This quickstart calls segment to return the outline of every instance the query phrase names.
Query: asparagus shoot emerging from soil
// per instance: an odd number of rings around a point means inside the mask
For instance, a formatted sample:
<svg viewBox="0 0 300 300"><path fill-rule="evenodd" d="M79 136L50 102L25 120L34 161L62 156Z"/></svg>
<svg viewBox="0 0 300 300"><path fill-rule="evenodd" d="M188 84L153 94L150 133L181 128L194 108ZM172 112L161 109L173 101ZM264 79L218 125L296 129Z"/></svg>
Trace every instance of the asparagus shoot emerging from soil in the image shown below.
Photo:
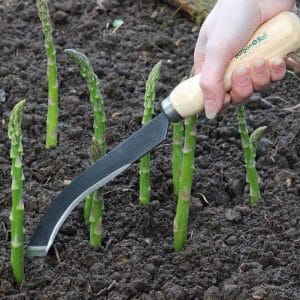
<svg viewBox="0 0 300 300"><path fill-rule="evenodd" d="M179 185L179 189L177 207L176 214L174 222L174 245L175 251L181 251L185 247L187 238L188 220L189 212L190 196L191 192L193 175L194 171L194 157L196 137L196 125L197 117L193 116L185 120L185 134L183 152L181 169L181 173Z"/></svg>
<svg viewBox="0 0 300 300"><path fill-rule="evenodd" d="M47 1L45 0L37 0L36 2L37 4L38 14L42 24L42 29L44 34L46 54L47 56L47 65L48 87L48 107L46 129L46 148L57 147L57 138L58 116L58 88L57 75L56 56L56 52L53 40L52 33L52 28Z"/></svg>
<svg viewBox="0 0 300 300"><path fill-rule="evenodd" d="M66 49L65 51L69 57L78 67L81 74L86 81L88 88L93 109L94 120L93 125L94 132L93 135L91 149L91 154L93 161L95 161L105 154L106 148L105 136L106 130L106 116L104 110L104 102L100 90L100 81L99 79L93 70L92 66L87 57L83 54L73 49ZM84 218L86 223L90 222L90 246L97 247L101 245L102 235L102 227L103 193L101 188L88 196L85 202L84 213Z"/></svg>
<svg viewBox="0 0 300 300"><path fill-rule="evenodd" d="M103 210L103 189L101 188L92 193L91 197L92 199L89 222L90 222L90 245L95 248L101 246L102 241L102 237L103 231L102 233ZM97 139L95 133L92 141L91 150L91 154L93 161L97 160L104 154L105 150L101 149L101 145Z"/></svg>
<svg viewBox="0 0 300 300"><path fill-rule="evenodd" d="M24 230L23 226L24 220L24 205L22 195L23 197L23 186L24 178L22 166L22 154L23 154L21 126L23 109L25 104L25 99L16 104L11 113L8 128L8 134L11 144L10 157L12 161L11 175L12 177L12 184L11 188L12 194L12 209L10 217L11 227L11 261L12 269L15 279L19 284L24 278Z"/></svg>
<svg viewBox="0 0 300 300"><path fill-rule="evenodd" d="M161 64L160 60L153 68L150 73L148 79L146 83L146 89L144 99L144 113L142 121L143 126L150 122L154 111L154 107L155 93L157 83L159 79ZM150 200L151 189L150 184L150 152L141 158L140 163L140 193L139 200L140 198L140 203L144 205L149 204Z"/></svg>
<svg viewBox="0 0 300 300"><path fill-rule="evenodd" d="M183 122L179 122L177 123L173 123L173 134L172 163L172 177L174 193L176 195L178 195L179 190L179 186L182 160L183 135L184 125L183 127Z"/></svg>
<svg viewBox="0 0 300 300"><path fill-rule="evenodd" d="M256 148L259 140L265 132L266 128L267 127L263 127L257 128L252 134L250 138L247 127L246 118L245 108L246 107L242 106L237 109L237 113L239 125L239 131L241 136L242 144L243 149L246 168L246 180L249 185L250 193L250 201L251 205L256 205L260 197L260 193L259 182L256 167L256 163L255 159L256 153Z"/></svg>

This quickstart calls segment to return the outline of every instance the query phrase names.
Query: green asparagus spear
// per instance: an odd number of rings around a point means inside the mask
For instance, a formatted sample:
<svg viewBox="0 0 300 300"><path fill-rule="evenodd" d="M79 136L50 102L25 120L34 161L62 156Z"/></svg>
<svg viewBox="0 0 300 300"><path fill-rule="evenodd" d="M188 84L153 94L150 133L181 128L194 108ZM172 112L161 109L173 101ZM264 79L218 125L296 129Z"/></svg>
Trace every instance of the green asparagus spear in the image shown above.
<svg viewBox="0 0 300 300"><path fill-rule="evenodd" d="M103 189L101 188L92 193L92 202L90 212L90 216L89 220L90 224L90 243L92 247L96 248L101 246L102 238L102 232L103 210ZM105 149L101 149L101 145L97 139L95 133L92 141L91 150L91 154L93 161L98 160L105 153ZM105 137L102 138L105 139Z"/></svg>
<svg viewBox="0 0 300 300"><path fill-rule="evenodd" d="M260 197L260 191L259 184L256 167L255 156L255 151L254 146L256 149L257 140L254 145L252 144L249 135L247 127L246 120L245 108L246 107L242 106L237 109L237 113L239 125L239 130L241 137L242 141L242 145L244 153L246 169L246 180L249 185L250 191L250 201L251 205L256 205Z"/></svg>
<svg viewBox="0 0 300 300"><path fill-rule="evenodd" d="M173 123L173 135L172 164L172 175L174 194L178 195L179 190L179 186L182 160L183 134L184 127L182 122L177 122L179 123Z"/></svg>
<svg viewBox="0 0 300 300"><path fill-rule="evenodd" d="M104 110L104 102L100 90L100 80L94 72L92 67L88 59L84 54L72 49L66 49L65 51L69 57L78 67L81 74L86 81L89 90L90 98L93 107L94 121L93 126L94 130L91 151L92 160L95 161L105 154L106 148L105 136L106 128L106 116ZM86 223L90 222L90 243L93 247L97 247L101 245L102 229L103 191L100 189L88 196L85 203L84 212L84 218Z"/></svg>
<svg viewBox="0 0 300 300"><path fill-rule="evenodd" d="M142 124L145 125L151 121L154 110L154 106L155 94L156 86L159 79L161 64L160 60L153 68L149 75L146 85L146 90L144 98L144 113L143 117ZM140 203L144 205L149 204L150 200L151 189L150 184L150 152L141 158L140 163L140 193L139 200L140 198Z"/></svg>
<svg viewBox="0 0 300 300"><path fill-rule="evenodd" d="M38 14L42 24L42 29L44 34L45 42L45 46L47 58L47 65L48 87L48 107L46 129L46 148L57 147L57 138L58 116L58 88L57 75L56 56L56 52L53 40L52 33L52 28L47 1L45 0L37 0L36 2L37 4Z"/></svg>
<svg viewBox="0 0 300 300"><path fill-rule="evenodd" d="M176 214L174 222L174 245L175 251L181 251L185 247L187 238L188 223L190 196L192 186L192 182L194 170L194 157L196 138L196 127L197 117L193 116L185 120L185 135L182 161L180 181L179 186L179 190L177 206Z"/></svg>
<svg viewBox="0 0 300 300"><path fill-rule="evenodd" d="M11 264L13 273L16 281L19 283L24 279L24 230L23 226L24 220L23 188L24 176L22 166L22 156L23 152L22 143L22 135L21 126L23 109L26 101L23 100L16 104L10 115L10 119L8 127L8 134L11 144L10 157L12 161L11 175L12 177L12 209L10 217L11 227Z"/></svg>
<svg viewBox="0 0 300 300"><path fill-rule="evenodd" d="M94 193L91 193L87 195L84 201L83 214L83 218L86 225L88 225L90 221L91 207L92 209L93 197Z"/></svg>

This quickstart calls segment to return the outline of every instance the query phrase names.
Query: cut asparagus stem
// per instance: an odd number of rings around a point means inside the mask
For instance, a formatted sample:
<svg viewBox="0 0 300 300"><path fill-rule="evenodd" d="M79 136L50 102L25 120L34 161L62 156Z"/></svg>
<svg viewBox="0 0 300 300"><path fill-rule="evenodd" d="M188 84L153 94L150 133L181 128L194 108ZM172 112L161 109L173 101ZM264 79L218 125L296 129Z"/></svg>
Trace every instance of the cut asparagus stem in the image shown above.
<svg viewBox="0 0 300 300"><path fill-rule="evenodd" d="M174 245L175 251L181 251L185 247L187 238L188 222L190 200L190 196L191 192L193 175L194 171L194 158L196 135L196 127L197 117L193 116L185 120L185 135L182 161L181 174L179 186L179 190L177 206L176 214L174 222Z"/></svg>
<svg viewBox="0 0 300 300"><path fill-rule="evenodd" d="M46 148L57 147L57 138L58 116L58 88L57 75L56 56L56 52L53 40L52 33L52 28L47 1L45 0L37 0L36 2L37 4L38 14L42 24L42 29L44 34L46 54L47 56L47 65L48 87L48 107L46 127Z"/></svg>
<svg viewBox="0 0 300 300"><path fill-rule="evenodd" d="M78 67L81 74L86 81L89 90L91 103L93 107L94 121L93 126L94 130L91 148L91 154L93 161L95 161L105 154L106 148L105 136L106 130L106 116L104 110L104 102L100 90L100 81L93 69L88 59L84 54L72 49L64 50L70 58ZM90 243L92 247L98 247L101 245L102 233L102 223L103 215L102 217L103 205L103 192L101 188L88 196L85 202L84 211L84 219L86 223L90 222Z"/></svg>
<svg viewBox="0 0 300 300"><path fill-rule="evenodd" d="M245 107L242 106L237 109L237 113L239 125L239 130L241 137L244 154L244 158L246 169L246 180L249 185L250 193L250 201L251 205L256 205L260 197L260 192L258 179L256 167L255 156L255 152L249 136L246 121Z"/></svg>
<svg viewBox="0 0 300 300"><path fill-rule="evenodd" d="M144 113L143 117L142 124L145 125L151 121L154 110L154 106L155 94L156 86L159 79L161 64L160 60L153 68L149 75L146 85L146 90L144 98ZM150 152L141 158L140 163L140 198L139 196L140 203L144 205L149 204L150 200L151 189L150 178Z"/></svg>
<svg viewBox="0 0 300 300"><path fill-rule="evenodd" d="M16 104L11 114L8 129L8 135L11 142L11 146L10 157L12 161L11 175L12 177L12 184L11 188L12 194L12 209L10 217L11 227L11 263L13 274L15 279L19 284L24 278L24 230L23 226L24 220L23 188L24 176L22 166L22 156L23 152L22 143L22 135L21 126L23 109L25 104L25 99Z"/></svg>

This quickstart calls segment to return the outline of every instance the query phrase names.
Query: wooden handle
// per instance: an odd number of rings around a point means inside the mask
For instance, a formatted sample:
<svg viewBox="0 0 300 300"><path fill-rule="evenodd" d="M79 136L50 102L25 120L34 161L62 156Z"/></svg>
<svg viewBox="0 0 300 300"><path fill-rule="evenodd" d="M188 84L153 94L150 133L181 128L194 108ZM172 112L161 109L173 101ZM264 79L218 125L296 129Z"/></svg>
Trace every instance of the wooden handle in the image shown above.
<svg viewBox="0 0 300 300"><path fill-rule="evenodd" d="M284 57L288 54L295 51L300 48L300 21L298 16L291 12L282 12L267 22L257 29L253 36L240 52L233 58L227 67L224 79L225 90L228 91L231 89L231 77L234 70L240 65L249 66L252 60L257 57L267 59L275 57ZM199 113L204 111L204 106L203 95L200 86L199 86L200 74L199 74L179 84L170 94L170 100L173 107L182 118L185 118Z"/></svg>

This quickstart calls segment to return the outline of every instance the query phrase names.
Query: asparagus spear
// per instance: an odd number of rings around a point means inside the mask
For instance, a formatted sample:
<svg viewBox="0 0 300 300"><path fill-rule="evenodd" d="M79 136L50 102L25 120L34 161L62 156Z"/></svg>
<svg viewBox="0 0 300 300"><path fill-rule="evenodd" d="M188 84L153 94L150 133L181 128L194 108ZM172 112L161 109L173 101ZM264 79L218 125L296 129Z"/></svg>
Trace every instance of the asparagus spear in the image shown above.
<svg viewBox="0 0 300 300"><path fill-rule="evenodd" d="M187 237L188 221L190 200L190 196L192 185L192 181L194 170L194 157L196 137L196 127L197 117L193 116L185 120L185 135L182 160L181 173L179 185L179 190L177 206L176 214L174 222L174 245L175 251L181 251L186 244Z"/></svg>
<svg viewBox="0 0 300 300"><path fill-rule="evenodd" d="M248 131L246 121L246 117L245 108L246 107L242 106L237 109L237 113L239 125L239 130L241 137L242 141L242 145L244 153L246 169L246 180L249 185L250 191L250 201L251 205L256 205L260 197L260 191L255 159L256 153L256 148L258 141L262 136L266 128L259 128L252 134L252 138L250 139Z"/></svg>
<svg viewBox="0 0 300 300"><path fill-rule="evenodd" d="M159 79L161 64L160 60L153 68L150 73L148 79L146 83L146 90L144 98L144 113L143 117L142 124L145 125L151 121L154 110L154 106L155 94L156 86ZM140 193L139 200L140 198L140 203L144 205L149 204L151 191L150 182L150 152L141 158L140 163Z"/></svg>
<svg viewBox="0 0 300 300"><path fill-rule="evenodd" d="M45 0L37 0L36 2L37 4L38 14L42 24L42 29L44 34L45 42L45 46L47 58L47 65L48 87L48 107L46 129L46 148L57 147L57 138L58 116L58 88L57 75L56 56L56 52L52 36L52 28L47 1Z"/></svg>
<svg viewBox="0 0 300 300"><path fill-rule="evenodd" d="M91 154L93 161L95 161L105 154L106 148L105 136L106 128L106 116L104 110L104 102L100 90L100 80L94 72L92 67L87 57L83 54L73 49L66 49L65 51L69 57L78 67L81 74L86 81L89 90L90 98L93 108L94 119L93 126L94 131L91 148ZM101 245L102 231L102 221L103 199L103 193L101 188L87 197L84 209L84 218L86 223L90 222L90 243L93 247L97 247Z"/></svg>
<svg viewBox="0 0 300 300"><path fill-rule="evenodd" d="M92 199L89 222L90 222L90 245L95 248L101 246L102 240L102 235L103 207L103 189L101 188L92 193ZM106 152L100 147L102 146L97 139L95 133L92 142L91 149L91 153L93 161L97 160Z"/></svg>
<svg viewBox="0 0 300 300"><path fill-rule="evenodd" d="M173 123L173 135L172 164L172 174L174 193L176 195L178 195L179 189L179 187L182 159L183 135L183 133L184 127L182 122L177 122L179 123Z"/></svg>
<svg viewBox="0 0 300 300"><path fill-rule="evenodd" d="M12 209L10 217L11 227L11 263L13 274L15 279L19 284L24 278L24 227L23 229L24 218L23 189L24 176L22 166L22 156L23 152L22 143L22 135L21 126L23 109L26 101L23 100L16 104L10 115L10 118L8 126L8 134L11 144L10 157L12 161L12 169L11 167L12 184L11 188L12 194Z"/></svg>

